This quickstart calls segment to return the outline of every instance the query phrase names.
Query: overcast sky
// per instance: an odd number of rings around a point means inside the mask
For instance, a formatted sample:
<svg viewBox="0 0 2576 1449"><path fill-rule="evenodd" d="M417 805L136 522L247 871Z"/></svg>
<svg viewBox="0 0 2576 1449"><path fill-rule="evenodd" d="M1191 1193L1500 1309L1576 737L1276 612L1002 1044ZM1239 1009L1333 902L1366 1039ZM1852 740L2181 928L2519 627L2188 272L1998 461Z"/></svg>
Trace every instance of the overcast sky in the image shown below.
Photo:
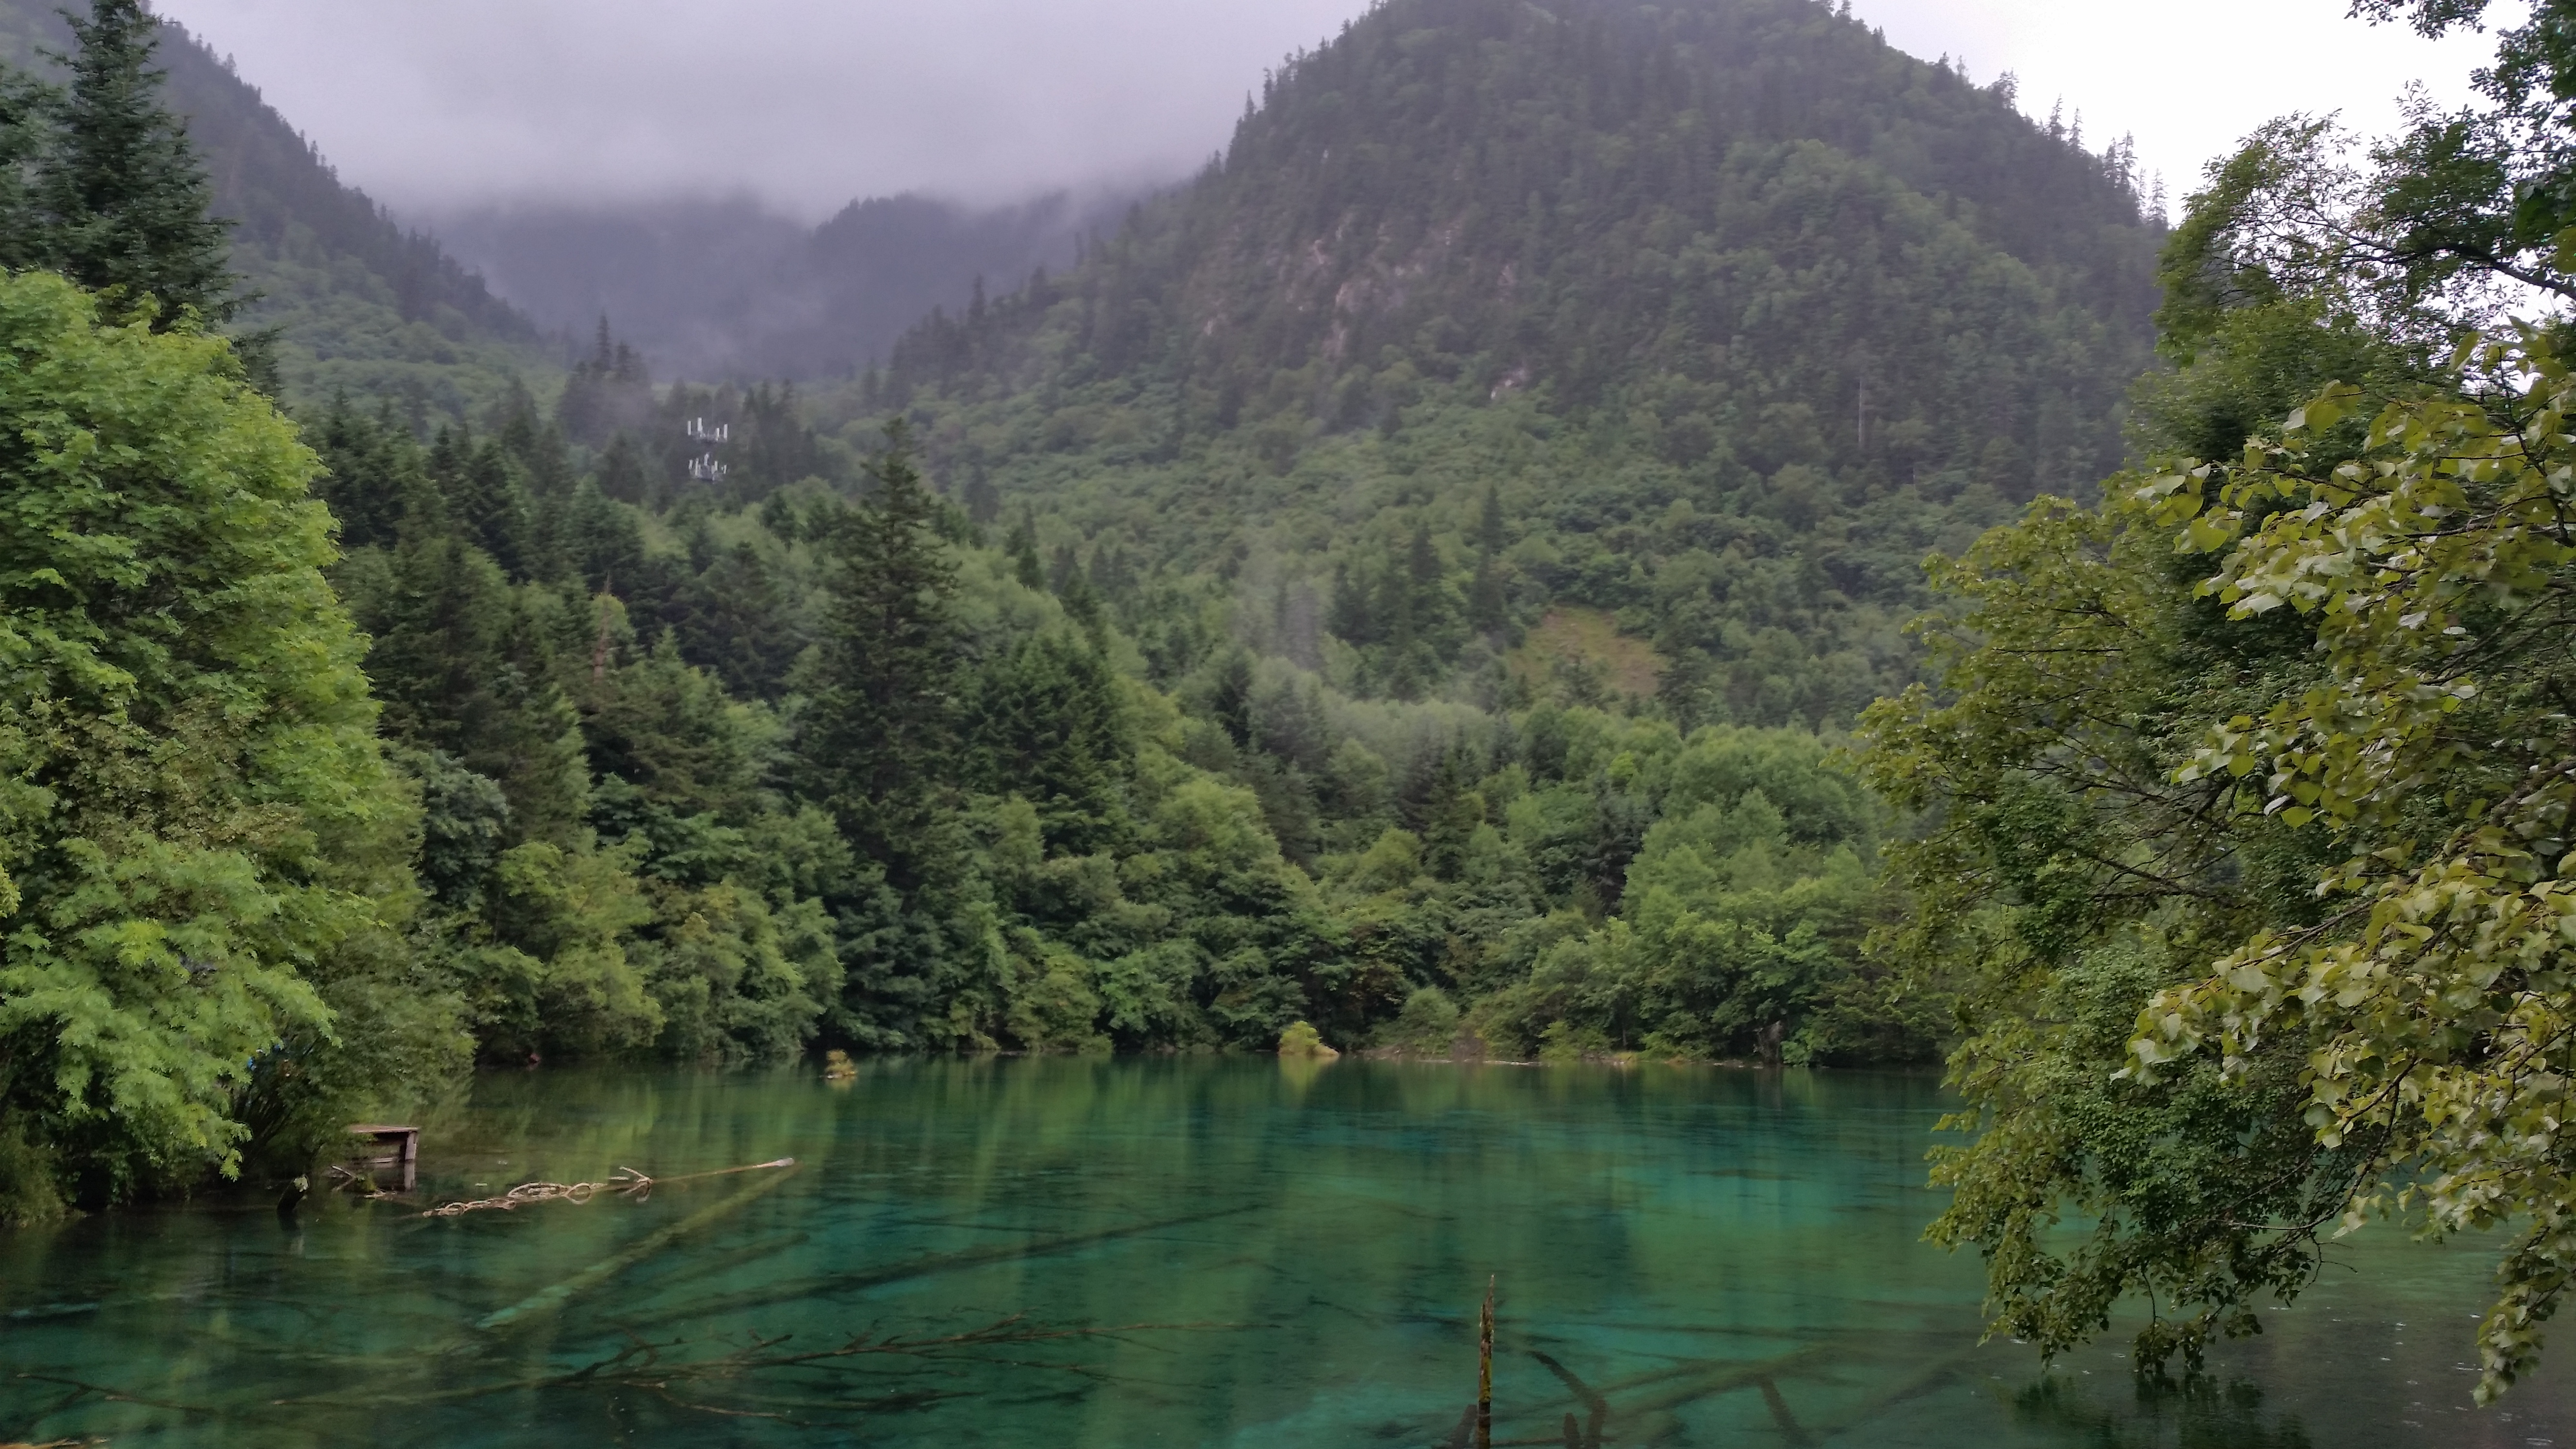
<svg viewBox="0 0 2576 1449"><path fill-rule="evenodd" d="M1366 8L1366 0L158 0L157 8L209 40L356 184L413 215L527 197L558 201L751 191L809 218L859 197L921 188L975 201L1006 201L1060 185L1127 184L1182 175L1223 145L1247 93L1285 52L1321 42ZM2455 96L2487 47L2474 37L2432 46L2399 29L2343 20L2347 0L2164 0L2150 7L2097 0L1854 0L1857 11L1914 54L1964 56L1979 81L2014 70L2024 109L2043 116L2061 95L2095 149L2126 131L2180 197L2205 160L2261 121L2288 109L2341 110L2364 131L2387 126L2395 94L2412 78Z"/></svg>

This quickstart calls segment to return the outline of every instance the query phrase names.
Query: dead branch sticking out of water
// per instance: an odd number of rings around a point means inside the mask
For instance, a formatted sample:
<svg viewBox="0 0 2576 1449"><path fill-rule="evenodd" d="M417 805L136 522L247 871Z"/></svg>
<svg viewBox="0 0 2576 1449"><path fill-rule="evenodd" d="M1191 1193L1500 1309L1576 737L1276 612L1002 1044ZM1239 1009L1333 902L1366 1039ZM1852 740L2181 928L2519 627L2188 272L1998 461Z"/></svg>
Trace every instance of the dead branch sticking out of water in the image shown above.
<svg viewBox="0 0 2576 1449"><path fill-rule="evenodd" d="M1488 1290L1482 1303L1479 1336L1479 1382L1476 1435L1477 1449L1492 1449L1492 1362L1495 1333L1495 1297L1498 1278L1489 1276Z"/></svg>
<svg viewBox="0 0 2576 1449"><path fill-rule="evenodd" d="M582 1206L602 1191L640 1198L648 1193L654 1179L630 1169L620 1167L608 1182L582 1182L567 1184L541 1181L521 1184L494 1198L447 1203L418 1214L422 1217L452 1218L472 1212L489 1210L510 1211L524 1205L560 1201Z"/></svg>
<svg viewBox="0 0 2576 1449"><path fill-rule="evenodd" d="M335 1194L348 1191L361 1200L371 1201L402 1196L400 1192L381 1188L374 1180L371 1172L359 1172L345 1166L334 1164L325 1169L325 1176L330 1185L329 1190Z"/></svg>
<svg viewBox="0 0 2576 1449"><path fill-rule="evenodd" d="M1613 1415L1612 1398L1619 1399L1620 1442L1659 1442L1657 1434L1671 1430L1673 1411L1692 1403L1748 1389L1760 1392L1784 1442L1792 1446L1812 1445L1841 1432L1849 1423L1818 1433L1798 1423L1774 1379L1799 1372L1838 1347L1820 1343L1757 1361L1688 1361L1638 1374L1595 1388L1548 1353L1532 1350L1530 1356L1559 1380L1585 1412L1583 1418L1565 1412L1555 1428L1526 1437L1494 1438L1490 1394L1492 1310L1490 1297L1478 1314L1479 1397L1464 1408L1443 1442L1444 1449L1525 1449L1562 1445L1566 1449L1604 1449ZM1896 1397L1922 1392L1923 1385L1910 1383ZM1954 1365L1943 1364L1928 1383L1953 1371ZM1879 1403L1863 1419L1883 1409Z"/></svg>
<svg viewBox="0 0 2576 1449"><path fill-rule="evenodd" d="M451 1218L477 1211L491 1210L510 1211L529 1204L560 1201L582 1206L603 1191L639 1201L649 1197L653 1186L759 1171L795 1167L796 1159L790 1157L746 1166L658 1179L622 1166L607 1181L570 1183L536 1182L522 1184L497 1197L444 1204L418 1214L422 1217Z"/></svg>

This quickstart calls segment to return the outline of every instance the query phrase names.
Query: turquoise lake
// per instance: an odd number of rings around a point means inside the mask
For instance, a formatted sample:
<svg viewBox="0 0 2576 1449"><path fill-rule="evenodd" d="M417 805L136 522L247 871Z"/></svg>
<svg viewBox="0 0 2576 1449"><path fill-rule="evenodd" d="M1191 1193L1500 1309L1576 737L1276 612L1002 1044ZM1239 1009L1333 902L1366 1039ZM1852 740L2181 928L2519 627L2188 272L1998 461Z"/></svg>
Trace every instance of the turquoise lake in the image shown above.
<svg viewBox="0 0 2576 1449"><path fill-rule="evenodd" d="M1979 1346L1980 1265L1919 1241L1939 1205L1921 1163L1942 1100L1931 1078L1867 1074L1150 1059L873 1062L847 1085L797 1073L551 1071L480 1078L469 1100L430 1120L414 1199L316 1198L288 1223L263 1203L105 1215L0 1239L0 1441L165 1445L678 1446L1441 1446L1475 1395L1475 1307L1497 1283L1496 1443L1577 1444L2283 1448L2298 1446L2576 1446L2576 1375L2549 1369L2489 1411L2469 1407L2471 1334L2489 1264L2478 1243L2428 1248L2382 1232L2344 1244L2317 1290L2214 1359L2207 1383L2142 1392L2113 1340L2050 1369L2012 1343ZM789 1156L795 1167L668 1183L646 1194L423 1219L419 1209L536 1180L599 1181L623 1166L665 1179Z"/></svg>

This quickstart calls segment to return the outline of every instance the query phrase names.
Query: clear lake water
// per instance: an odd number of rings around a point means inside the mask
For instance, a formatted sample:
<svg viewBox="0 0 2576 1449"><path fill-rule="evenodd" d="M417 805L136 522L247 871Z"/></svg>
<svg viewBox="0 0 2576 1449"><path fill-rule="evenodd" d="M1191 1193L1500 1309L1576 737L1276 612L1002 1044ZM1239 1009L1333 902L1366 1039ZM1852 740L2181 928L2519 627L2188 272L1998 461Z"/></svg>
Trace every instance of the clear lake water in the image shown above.
<svg viewBox="0 0 2576 1449"><path fill-rule="evenodd" d="M2420 1245L2377 1229L2343 1245L2315 1290L2215 1356L2205 1382L2141 1389L2113 1337L2051 1368L2011 1342L1980 1344L1981 1265L1920 1241L1939 1204L1922 1162L1943 1099L1930 1076L1160 1058L868 1062L849 1084L798 1071L555 1070L482 1076L466 1101L426 1120L419 1193L401 1200L321 1193L285 1221L261 1198L112 1214L0 1238L0 1442L287 1446L992 1446L1436 1446L1452 1443L1475 1392L1477 1302L1497 1284L1494 1443L1980 1449L2309 1449L2576 1445L2576 1375L2550 1366L2491 1410L2470 1407L2472 1332L2491 1264L2491 1244ZM650 1192L425 1219L419 1209L535 1181L601 1181L625 1167L665 1180ZM792 1155L794 1168L669 1180Z"/></svg>

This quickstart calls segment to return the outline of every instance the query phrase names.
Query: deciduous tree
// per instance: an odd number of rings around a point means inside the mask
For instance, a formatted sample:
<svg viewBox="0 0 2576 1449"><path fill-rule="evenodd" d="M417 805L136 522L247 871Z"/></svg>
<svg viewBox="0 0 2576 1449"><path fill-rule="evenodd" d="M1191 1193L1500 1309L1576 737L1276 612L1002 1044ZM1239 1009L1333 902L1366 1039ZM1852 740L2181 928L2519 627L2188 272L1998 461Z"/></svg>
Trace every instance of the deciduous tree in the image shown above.
<svg viewBox="0 0 2576 1449"><path fill-rule="evenodd" d="M408 968L390 932L408 908L416 803L382 760L356 633L321 574L333 556L328 513L307 494L318 462L270 403L243 387L225 342L100 319L96 301L55 276L29 273L0 282L0 632L0 1114L0 1133L35 1151L9 1154L44 1178L16 1191L22 1212L53 1190L94 1202L240 1165L253 1130L245 1109L265 1093L270 1123L292 1123L306 1083L361 1100L369 1086L333 1062L410 1043L411 1065L436 1059L454 1031L432 991L405 1008L384 985Z"/></svg>

